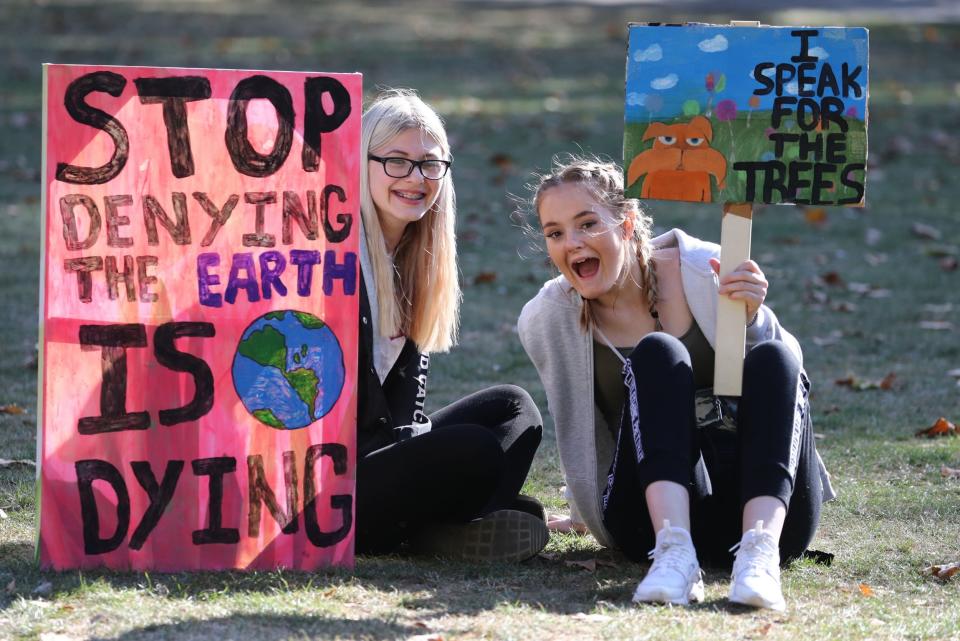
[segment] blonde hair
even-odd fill
[[[624,252],[618,283],[621,287],[631,276],[631,257],[636,259],[640,274],[639,286],[647,299],[651,315],[657,319],[658,282],[655,263],[652,256],[652,219],[640,206],[638,200],[624,198],[623,173],[620,165],[593,157],[567,155],[554,158],[552,173],[538,176],[539,180],[531,186],[533,193],[532,208],[539,221],[539,208],[544,193],[553,187],[564,184],[580,184],[607,209],[614,214],[614,222],[618,227],[631,220],[634,227],[628,242],[633,251]],[[581,328],[586,331],[593,327],[595,319],[588,300],[584,299],[580,319]]]
[[[426,134],[440,146],[445,159],[452,159],[443,123],[435,111],[410,90],[391,90],[381,94],[363,115],[361,138],[361,213],[373,271],[372,277],[376,291],[381,335],[392,336],[400,333],[412,339],[422,352],[447,351],[457,340],[461,294],[457,271],[455,229],[455,194],[450,170],[440,181],[436,202],[421,220],[408,224],[391,260],[370,189],[368,154],[384,147],[404,131],[416,129]]]

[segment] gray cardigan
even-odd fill
[[[592,336],[581,330],[579,323],[581,300],[565,277],[559,276],[545,284],[536,296],[523,307],[518,323],[520,340],[539,373],[546,392],[549,412],[553,416],[559,453],[573,519],[584,523],[601,545],[612,546],[612,538],[602,524],[601,500],[613,454],[614,442],[594,399]],[[654,249],[675,247],[679,249],[681,280],[685,297],[692,314],[711,346],[715,347],[718,281],[709,263],[709,257],[719,257],[720,246],[699,240],[675,229],[653,239]],[[766,340],[781,340],[802,361],[802,354],[798,341],[780,325],[774,313],[767,306],[761,306],[756,322],[746,330],[747,349]],[[836,496],[818,453],[825,501]]]

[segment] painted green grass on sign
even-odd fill
[[[781,158],[775,157],[775,143],[768,138],[771,131],[771,111],[738,112],[734,119],[721,121],[715,117],[710,118],[713,131],[712,147],[721,151],[726,150],[727,169],[725,189],[719,189],[716,180],[711,180],[712,202],[746,201],[747,172],[734,170],[734,164],[743,161],[761,161],[780,160],[786,163],[800,160],[800,146],[796,143],[785,144]],[[652,147],[652,140],[643,141],[643,136],[650,123],[626,122],[624,136],[624,168],[629,167],[631,161],[640,153]],[[848,130],[843,137],[845,147],[840,153],[848,159],[866,157],[866,132],[862,120],[848,119]],[[825,179],[833,182],[833,187],[822,190],[820,199],[833,202],[857,197],[857,190],[842,184],[839,173],[845,165],[838,165],[834,172],[824,172]],[[822,143],[819,147],[821,162],[825,162],[825,147],[828,134],[841,132],[833,123],[826,130],[803,132],[794,120],[785,120],[778,132],[806,135],[813,141],[822,135]],[[763,173],[757,173],[753,202],[785,203],[792,202],[791,198],[783,196],[779,190],[773,188],[769,200],[763,197],[766,184]],[[796,200],[811,201],[813,170],[809,168],[797,176],[807,184],[796,191]],[[644,176],[626,188],[627,197],[640,198]],[[688,122],[689,117],[657,120],[667,125]],[[864,170],[852,171],[850,178],[863,183]],[[817,162],[816,154],[810,152],[804,161],[812,164]],[[782,179],[789,182],[789,176],[785,175]]]

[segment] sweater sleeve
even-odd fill
[[[783,328],[773,310],[765,305],[761,305],[758,311],[756,322],[746,330],[746,348],[748,352],[755,345],[768,340],[778,340],[784,343],[796,356],[802,367],[803,363],[803,356],[799,343],[795,337]]]

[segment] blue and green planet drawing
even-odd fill
[[[257,319],[246,328],[236,349],[232,370],[235,389],[248,412],[261,423],[276,429],[300,429],[308,426],[329,413],[338,399],[343,387],[345,375],[343,352],[336,336],[323,320],[307,312],[285,310],[267,313]]]

